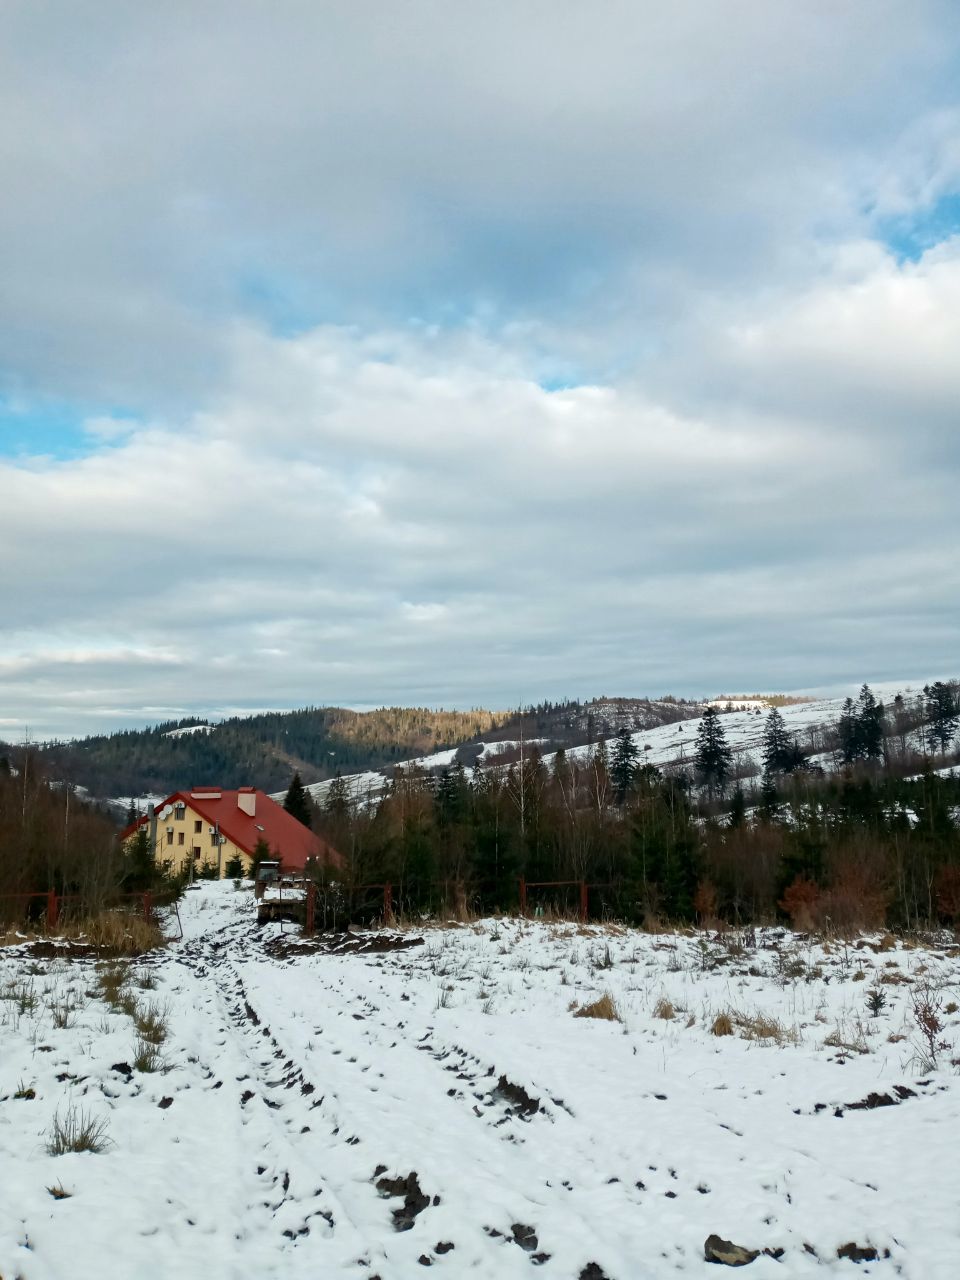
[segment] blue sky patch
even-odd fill
[[[960,233],[960,191],[942,197],[929,207],[915,212],[908,216],[881,220],[878,227],[879,235],[900,261],[918,261],[926,251]]]
[[[78,406],[59,402],[22,404],[0,399],[0,457],[30,457],[45,456],[63,460],[75,459],[96,451],[105,444],[105,438],[88,430],[85,424],[91,419],[101,417],[116,419],[119,424],[130,415],[116,406]]]

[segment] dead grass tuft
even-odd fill
[[[657,1002],[654,1008],[653,1013],[654,1017],[664,1020],[672,1020],[675,1016],[676,1011],[672,1002],[665,997],[661,997]]]
[[[166,1038],[168,1029],[168,1012],[166,1008],[157,1003],[149,1002],[142,1005],[137,1005],[132,1015],[137,1030],[142,1040],[151,1044],[158,1045],[162,1044]]]
[[[733,1021],[729,1014],[725,1012],[718,1013],[712,1023],[710,1029],[711,1034],[718,1037],[731,1036],[734,1034],[734,1026]]]
[[[106,1120],[96,1118],[79,1108],[69,1107],[62,1115],[58,1110],[55,1114],[47,1138],[46,1147],[48,1154],[56,1156],[74,1152],[100,1153],[109,1145]]]
[[[78,931],[92,945],[105,954],[120,956],[138,956],[165,944],[165,936],[157,924],[133,913],[115,911],[102,913],[78,924]]]
[[[591,1003],[575,1009],[574,1016],[580,1018],[590,1018],[611,1021],[622,1022],[622,1018],[616,1003],[609,993],[604,993],[601,997]]]
[[[796,1029],[786,1027],[777,1019],[765,1014],[748,1015],[743,1013],[736,1013],[733,1020],[740,1029],[743,1039],[764,1043],[772,1042],[781,1045],[788,1043],[795,1044],[800,1040]]]
[[[158,1045],[139,1037],[136,1043],[133,1058],[133,1065],[135,1070],[142,1073],[155,1073],[162,1069],[162,1062]]]

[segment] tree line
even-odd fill
[[[548,766],[535,747],[511,765],[467,771],[459,764],[433,777],[415,768],[398,770],[382,800],[370,803],[352,797],[346,780],[337,778],[310,821],[346,858],[347,872],[333,877],[363,900],[362,886],[391,882],[399,909],[414,914],[441,909],[483,913],[518,909],[521,879],[527,883],[527,907],[571,911],[579,905],[580,882],[588,884],[589,912],[649,925],[659,921],[738,924],[780,918],[805,926],[853,928],[886,925],[912,928],[960,919],[960,780],[934,772],[955,740],[960,714],[955,686],[926,687],[910,733],[933,752],[917,777],[902,777],[891,767],[896,737],[906,731],[894,707],[888,712],[866,686],[835,727],[838,773],[812,763],[776,708],[766,713],[760,773],[753,779],[735,781],[721,714],[710,707],[701,720],[691,767],[659,769],[642,762],[628,730],[584,753],[557,752]]]

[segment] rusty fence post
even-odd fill
[[[527,887],[525,879],[521,878],[519,881],[519,890],[520,912],[520,916],[526,916],[527,910]]]
[[[148,922],[152,919],[153,907],[153,896],[151,892],[147,891],[143,893],[143,913],[144,919]]]
[[[384,924],[393,919],[393,906],[392,883],[386,883],[383,890],[384,896]]]
[[[583,922],[587,922],[589,914],[589,901],[588,886],[586,882],[580,881],[580,915]]]
[[[51,930],[56,928],[59,915],[59,909],[58,898],[55,890],[51,888],[48,892],[47,899],[47,928]]]
[[[307,888],[307,892],[305,918],[305,932],[307,936],[313,936],[315,929],[315,916],[317,888],[312,881]]]

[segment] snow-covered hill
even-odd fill
[[[835,728],[843,706],[844,698],[810,700],[782,707],[780,711],[789,732],[797,737],[803,749],[814,754],[815,761],[828,769],[835,762],[823,752],[827,735]],[[701,718],[696,717],[632,732],[631,737],[639,752],[640,761],[660,768],[690,764]],[[722,713],[722,727],[739,766],[760,765],[763,730],[766,714],[758,706],[749,710]],[[402,767],[415,767],[428,771],[444,770],[466,754],[479,759],[482,768],[495,767],[506,759],[515,759],[521,747],[520,739],[479,744],[467,749],[452,749],[406,761]],[[390,770],[344,775],[349,793],[356,802],[365,803],[377,799],[387,786]],[[566,749],[569,760],[587,760],[594,748],[591,742]],[[306,787],[316,803],[323,805],[331,783],[324,781]],[[523,745],[526,750],[543,747],[543,739],[526,739]],[[542,757],[548,766],[554,762],[555,753],[549,752]],[[282,791],[276,798],[283,799]]]
[[[559,1280],[657,1280],[718,1274],[704,1259],[704,1240],[714,1233],[760,1253],[747,1273],[760,1280],[854,1274],[845,1246],[877,1254],[858,1274],[913,1280],[953,1280],[960,1251],[957,1054],[960,954],[953,943],[916,948],[875,938],[823,946],[778,930],[713,938],[505,920],[302,945],[293,926],[255,928],[251,894],[204,883],[181,904],[184,940],[135,963],[125,987],[131,1001],[106,1002],[93,959],[51,959],[23,947],[0,950],[0,1275],[34,1280],[161,1277],[412,1280],[430,1265],[443,1275],[493,1280],[527,1277],[533,1264]],[[103,1125],[104,1151],[53,1156],[46,1149],[57,1117],[84,1116]],[[137,1071],[135,1018],[151,1007],[165,1024],[157,1071]],[[940,1004],[945,1044],[929,1064],[912,1003],[926,994]],[[608,995],[621,1021],[574,1016]],[[869,1013],[866,992],[880,992],[883,1007]]]

